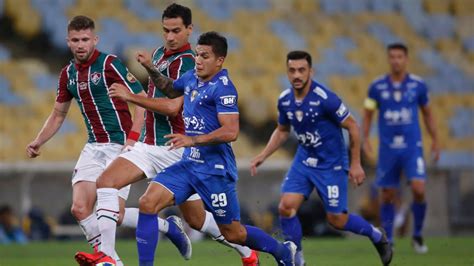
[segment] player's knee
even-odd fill
[[[159,198],[154,198],[146,194],[143,194],[139,199],[139,208],[140,212],[152,214],[156,214],[165,207],[168,206]]]
[[[381,199],[382,203],[389,204],[393,204],[395,200],[396,194],[394,190],[390,189],[383,189],[381,195]]]
[[[89,210],[85,205],[78,203],[73,203],[71,207],[71,213],[76,220],[80,221],[85,219],[92,214],[92,210]]]
[[[107,175],[102,174],[96,181],[96,184],[97,188],[116,188],[116,185],[114,181],[114,178],[111,178]],[[119,189],[118,187],[117,189]]]
[[[347,221],[343,215],[339,215],[329,214],[327,216],[327,220],[330,225],[335,228],[339,230],[345,229],[344,228],[345,224]]]
[[[221,231],[221,232],[226,240],[229,242],[236,244],[243,245],[245,245],[246,235],[246,233],[242,230],[231,230],[233,231],[227,230],[226,230]]]
[[[284,202],[280,202],[279,207],[279,215],[285,217],[291,217],[295,215],[296,213],[296,209],[292,206]]]

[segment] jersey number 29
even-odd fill
[[[211,194],[212,204],[213,207],[225,207],[227,204],[227,200],[226,195],[225,193],[221,193],[219,194]]]

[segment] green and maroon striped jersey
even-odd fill
[[[194,54],[189,43],[176,51],[167,50],[163,46],[155,50],[152,56],[152,62],[154,65],[162,74],[175,80],[179,78],[183,74],[189,70],[194,69],[195,63]],[[184,124],[181,113],[175,117],[168,117],[152,111],[147,110],[145,117],[145,129],[142,133],[141,141],[150,145],[164,145],[168,141],[164,137],[165,134],[178,133],[184,134]],[[160,90],[156,89],[152,81],[149,79],[148,90],[148,97],[155,98],[166,97]]]
[[[119,83],[124,84],[128,89],[134,93],[140,93],[143,89],[141,85],[116,56],[100,52],[95,50],[88,62],[81,64],[77,64],[72,60],[67,66],[62,69],[59,80],[56,101],[59,102],[66,102],[70,101],[74,98],[78,104],[84,119],[88,132],[88,142],[124,144],[128,133],[132,126],[132,121],[130,112],[127,103],[119,99],[113,99],[108,96],[108,88],[114,83]]]

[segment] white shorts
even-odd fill
[[[181,148],[176,150],[169,150],[169,146],[161,146],[151,145],[141,142],[136,142],[132,148],[128,151],[124,152],[119,156],[129,161],[143,171],[147,178],[152,179],[164,169],[179,161],[181,158],[185,148]],[[201,199],[197,193],[192,195],[188,199],[189,201]]]
[[[111,162],[122,152],[123,145],[112,143],[87,143],[84,147],[76,164],[72,177],[72,185],[80,181],[96,182],[97,179]],[[119,196],[126,200],[128,197],[130,190],[130,185],[129,185],[119,190]]]

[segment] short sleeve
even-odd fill
[[[190,70],[186,72],[181,76],[177,79],[173,81],[173,89],[177,91],[183,92],[188,82],[191,78],[192,77],[194,72],[192,68],[191,70]]]
[[[106,76],[107,80],[107,84],[120,83],[126,86],[129,90],[135,94],[139,93],[144,90],[141,84],[135,77],[123,64],[118,58],[114,58],[110,64],[112,70],[108,71]]]
[[[345,105],[337,95],[333,93],[328,91],[327,94],[327,98],[323,103],[323,107],[325,112],[329,117],[332,120],[337,122],[338,123],[342,123],[346,118],[350,116],[350,113],[348,109]]]
[[[281,106],[281,102],[279,99],[278,103],[278,107],[277,105],[278,111],[278,123],[281,125],[286,125],[290,124],[290,122],[284,109],[283,108],[282,104]]]
[[[71,94],[67,88],[68,81],[67,68],[68,67],[66,67],[62,69],[62,70],[59,77],[58,84],[56,102],[57,102],[61,103],[70,101],[73,99],[73,95]]]
[[[238,106],[237,101],[238,103],[238,97],[237,92],[234,86],[230,84],[228,85],[219,86],[215,91],[214,94],[214,98],[216,106],[217,113],[222,114],[237,114],[239,113]]]
[[[369,110],[375,110],[377,107],[378,98],[376,90],[374,85],[372,84],[369,88],[368,92],[368,96],[364,101],[364,108],[368,109]]]
[[[419,90],[418,101],[419,106],[424,106],[428,104],[429,102],[428,89],[425,83],[420,83],[420,86],[418,86]]]

